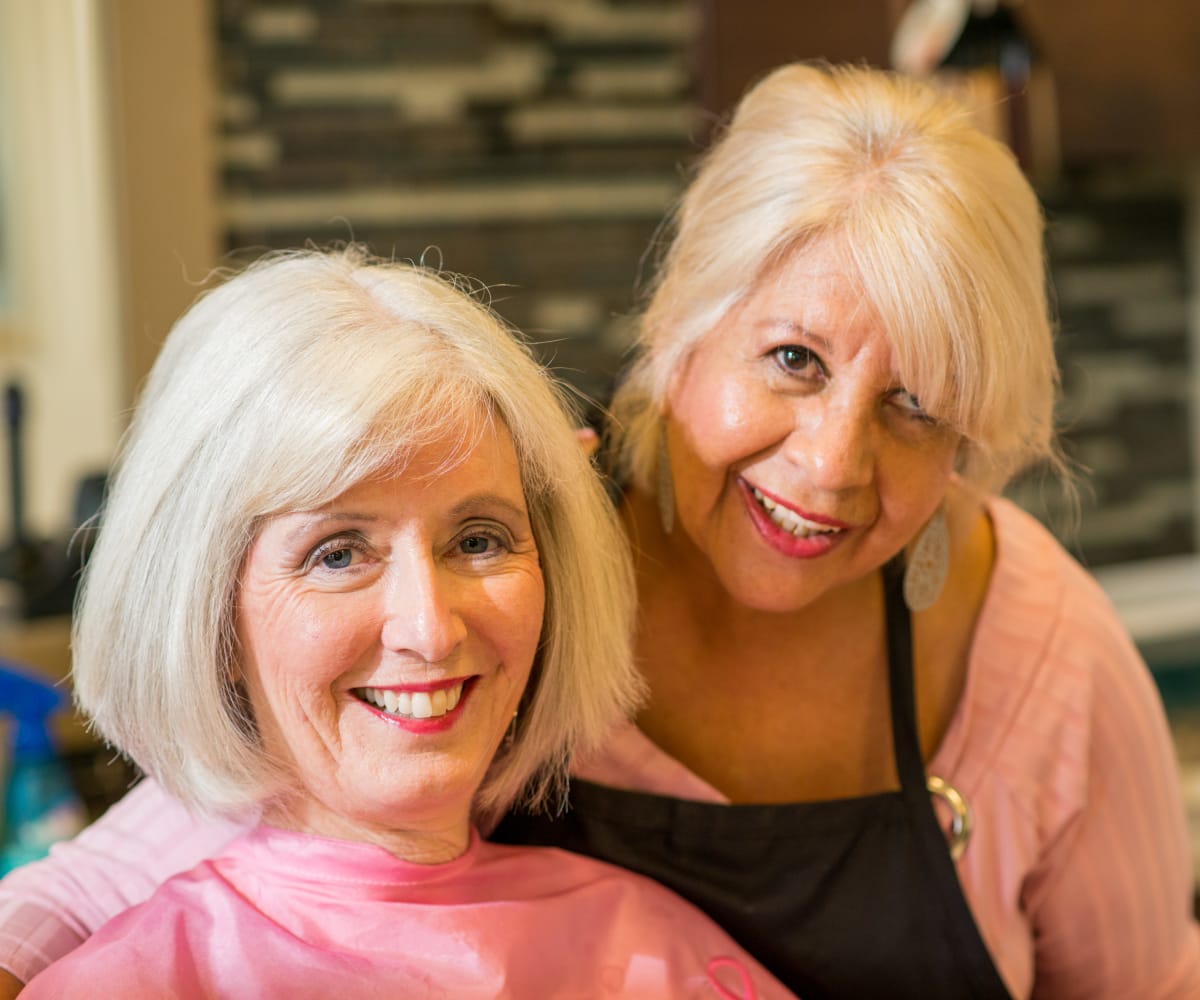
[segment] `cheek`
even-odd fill
[[[508,576],[486,579],[480,593],[481,598],[472,614],[472,628],[492,649],[494,654],[506,668],[523,676],[531,666],[541,638],[545,606],[545,589],[540,569],[531,568]]]
[[[772,419],[770,401],[736,378],[716,378],[694,377],[686,382],[670,401],[672,421],[672,458],[679,464],[689,464],[688,457],[701,466],[717,471],[754,453],[770,443]]]
[[[892,512],[893,519],[899,521],[911,521],[918,525],[924,523],[941,504],[953,474],[956,450],[951,446],[939,446],[924,451],[897,455],[890,461],[880,491],[883,507]]]
[[[291,711],[299,700],[312,701],[313,691],[327,690],[329,683],[352,665],[373,635],[378,636],[367,608],[343,595],[318,595],[306,599],[286,598],[275,601],[248,600],[243,604],[239,634],[242,642],[245,671],[255,706],[263,699],[279,711]]]

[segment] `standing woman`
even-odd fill
[[[1200,997],[1200,941],[1191,914],[1192,866],[1172,746],[1151,678],[1100,589],[1034,520],[995,494],[1016,473],[1039,462],[1062,470],[1051,425],[1058,379],[1045,293],[1041,211],[1010,152],[972,127],[963,111],[924,85],[878,72],[794,65],[777,69],[749,93],[687,190],[642,326],[638,355],[614,402],[614,444],[623,515],[637,560],[640,615],[637,654],[652,700],[572,785],[573,812],[560,823],[512,823],[509,836],[567,844],[650,874],[699,903],[802,997]]]
[[[702,906],[800,996],[817,997],[1194,997],[1200,995],[1200,938],[1191,916],[1192,871],[1176,766],[1154,683],[1101,591],[1039,525],[994,493],[1017,471],[1043,460],[1058,465],[1051,424],[1057,379],[1045,299],[1040,209],[1010,153],[971,127],[963,111],[924,85],[876,71],[792,66],[776,70],[751,91],[692,181],[642,324],[641,352],[614,402],[614,444],[624,520],[637,561],[640,614],[637,655],[652,696],[642,712],[576,773],[570,814],[554,823],[515,815],[500,831],[506,838],[560,842],[653,875]],[[184,819],[154,785],[144,785],[53,859],[9,878],[0,897],[0,963],[23,977],[167,874],[218,848],[232,834]]]

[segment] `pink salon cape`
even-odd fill
[[[655,883],[615,867],[554,849],[492,845],[474,836],[466,854],[444,865],[405,863],[377,846],[331,840],[260,826],[234,841],[221,855],[167,881],[148,901],[114,918],[74,952],[33,979],[21,998],[286,998],[290,1000],[342,998],[454,998],[654,998],[778,998],[791,996],[707,917]]]

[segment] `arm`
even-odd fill
[[[0,1000],[14,1000],[24,985],[22,981],[3,969],[0,969]]]
[[[145,780],[74,840],[55,845],[48,858],[11,872],[0,884],[0,970],[25,983],[52,961],[71,951],[111,917],[148,897],[161,881],[216,852],[244,828],[240,824],[194,818],[154,782]],[[0,1000],[14,996],[10,980],[0,979]]]
[[[1079,643],[1094,650],[1086,797],[1080,810],[1056,837],[1025,889],[1026,904],[1033,919],[1036,948],[1035,997],[1074,998],[1136,997],[1154,1000],[1200,996],[1200,932],[1192,916],[1193,870],[1178,768],[1162,707],[1148,671],[1114,616],[1111,628],[1091,641],[1078,636]]]

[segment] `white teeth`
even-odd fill
[[[461,682],[455,686],[430,692],[410,692],[369,688],[357,689],[364,700],[387,713],[398,717],[420,719],[439,718],[456,708],[461,699],[463,686]]]
[[[756,500],[768,514],[771,520],[783,529],[800,538],[805,538],[820,534],[832,534],[843,530],[814,522],[803,518],[762,494],[757,488],[750,487]]]

